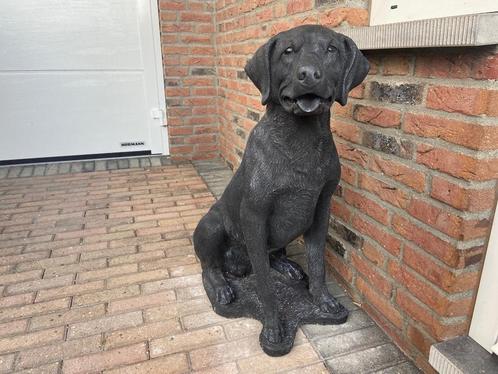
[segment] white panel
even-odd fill
[[[141,57],[139,27],[137,19],[137,0],[0,0],[0,70],[71,70],[94,69],[141,69],[143,65]]]
[[[0,0],[0,160],[6,160],[147,150],[157,153],[168,153],[166,133],[161,120],[151,118],[151,111],[165,106],[159,35],[157,0]],[[144,146],[121,147],[121,142],[145,142]]]
[[[484,13],[498,11],[498,0],[406,0],[370,0],[370,26],[418,20],[447,17],[460,15]]]
[[[486,254],[478,292],[470,329],[469,336],[491,353],[493,347],[498,341],[498,246],[498,208],[496,209],[491,233]]]
[[[18,73],[0,74],[0,113],[1,117],[0,160],[27,158],[63,156],[143,150],[150,149],[148,124],[150,119],[149,110],[144,95],[145,88],[142,74],[133,72],[70,72],[58,73],[48,72],[44,73]],[[144,141],[146,146],[122,148],[121,142]]]

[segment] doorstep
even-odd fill
[[[459,337],[443,342],[432,345],[430,350],[429,363],[441,374],[493,374],[498,373],[498,356],[489,353],[471,338],[467,336]]]

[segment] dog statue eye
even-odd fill
[[[329,45],[327,49],[327,51],[331,53],[337,51],[337,48],[333,47],[335,46]]]
[[[286,54],[290,54],[294,52],[294,51],[293,47],[289,47],[285,49],[284,53]]]

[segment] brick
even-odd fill
[[[498,127],[494,126],[489,126],[467,122],[420,114],[406,113],[404,121],[404,131],[408,133],[427,138],[437,138],[473,149],[480,150],[486,150],[497,149],[498,145]]]
[[[83,284],[73,285],[57,288],[53,288],[39,291],[36,298],[36,302],[43,301],[58,298],[65,296],[72,296],[79,295],[92,292],[93,291],[100,290],[104,288],[104,281],[95,281]]]
[[[417,162],[433,169],[449,174],[458,178],[481,181],[490,180],[498,178],[498,158],[490,158],[480,159],[460,153],[436,147],[426,144],[420,144],[417,149]]]
[[[111,301],[109,304],[107,309],[109,314],[113,314],[133,310],[138,310],[143,309],[149,307],[162,305],[171,303],[171,302],[175,301],[175,292],[172,290],[165,291],[148,295],[141,295],[136,297],[120,300]]]
[[[496,115],[492,109],[495,94],[494,91],[473,88],[461,87],[435,86],[430,86],[428,90],[426,104],[428,108],[445,111],[450,113],[455,112],[474,116],[483,114],[487,114],[492,116]]]
[[[132,364],[147,360],[147,356],[145,343],[141,343],[112,350],[84,356],[80,357],[72,358],[68,360],[64,360],[63,369],[64,373],[70,374],[96,372],[119,366]]]
[[[207,346],[190,352],[190,356],[193,370],[199,370],[221,366],[223,364],[227,363],[258,354],[260,354],[261,350],[258,339],[253,336],[238,340],[234,343],[233,341],[225,343]],[[259,329],[261,329],[261,325],[259,325]]]
[[[89,337],[76,340],[63,342],[56,345],[47,345],[42,347],[21,351],[16,364],[18,369],[36,368],[43,364],[55,361],[66,360],[73,357],[91,354],[101,351],[101,339],[100,335],[96,335]]]
[[[94,260],[90,261],[86,261],[68,265],[64,265],[45,269],[44,274],[45,279],[58,277],[62,275],[69,274],[73,274],[92,270],[101,269],[107,267],[107,262],[105,258],[101,258]]]
[[[388,225],[388,210],[370,199],[358,193],[348,189],[344,190],[344,198],[347,203],[359,209],[365,213],[379,222]]]
[[[389,76],[392,75],[405,75],[409,74],[410,70],[410,57],[401,55],[387,55],[383,60],[384,65],[383,66],[383,75]]]
[[[356,285],[358,289],[369,303],[377,310],[388,320],[400,329],[403,324],[404,319],[400,312],[393,307],[389,300],[385,298],[380,294],[374,290],[374,288],[367,283],[361,278],[357,278]]]
[[[131,284],[138,283],[140,284],[151,281],[151,280],[168,278],[170,273],[165,269],[156,270],[147,272],[140,272],[136,274],[127,275],[118,277],[111,278],[107,280],[107,287],[111,288]]]
[[[62,341],[64,331],[64,327],[58,327],[60,328],[55,328],[11,337],[8,337],[0,339],[0,353],[5,353],[12,352],[28,348],[34,346],[54,341]]]
[[[460,255],[453,245],[439,238],[404,218],[398,215],[394,215],[392,219],[392,226],[396,232],[408,240],[412,241],[423,249],[428,253],[438,258],[449,266],[454,267],[461,266],[460,261]]]
[[[4,373],[11,372],[14,364],[15,354],[12,354],[8,355],[4,355],[0,356],[0,372]]]
[[[356,143],[361,143],[361,131],[358,127],[353,124],[347,123],[336,119],[332,121],[331,127],[333,134],[342,138],[349,141]]]
[[[353,117],[356,121],[381,127],[392,128],[396,128],[400,126],[401,120],[401,113],[398,111],[385,108],[381,107],[375,107],[363,105],[354,105]]]
[[[291,353],[277,360],[263,353],[258,355],[242,359],[237,362],[242,372],[261,373],[265,373],[278,370],[288,370],[311,364],[320,360],[319,356],[315,352],[310,344],[302,344],[304,345],[295,346]]]
[[[136,311],[118,315],[110,316],[88,321],[71,324],[68,329],[68,339],[73,339],[96,334],[103,332],[118,330],[123,328],[141,325],[143,323],[142,314],[140,311]]]
[[[400,104],[413,105],[420,104],[422,100],[422,96],[423,86],[419,84],[412,84],[380,83],[373,80],[370,84],[370,97],[381,102],[384,102]]]
[[[48,312],[55,311],[63,309],[67,309],[69,305],[69,298],[64,298],[56,300],[26,305],[0,309],[0,321],[3,321],[34,316],[38,314],[45,314]]]
[[[392,285],[382,274],[379,270],[379,268],[377,268],[354,253],[351,253],[351,262],[357,271],[361,273],[364,277],[375,289],[381,293],[386,297],[390,297],[392,290]]]
[[[99,304],[91,307],[73,308],[72,309],[35,317],[32,317],[30,324],[30,330],[35,330],[57,326],[71,324],[77,322],[95,319],[101,317],[105,314],[105,309],[104,304]]]
[[[42,270],[32,270],[34,271],[18,272],[9,274],[1,275],[0,276],[0,284],[5,285],[13,283],[22,282],[28,280],[32,280],[41,278],[42,274]]]
[[[77,278],[79,283],[91,281],[92,280],[103,279],[123,274],[134,273],[138,271],[138,264],[125,264],[125,265],[109,267],[109,268],[102,269],[79,273]]]
[[[158,250],[159,251],[154,251],[127,255],[115,257],[109,260],[109,265],[112,266],[129,263],[139,262],[153,260],[160,258],[164,258],[165,256],[164,251]]]
[[[399,139],[395,137],[376,132],[370,131],[364,131],[361,144],[367,147],[390,155],[394,155],[403,158],[407,159],[411,159],[413,153],[414,145],[411,141],[403,139]]]
[[[226,322],[226,318],[221,316],[217,314],[213,311],[208,311],[200,313],[189,315],[182,318],[184,328],[187,330],[197,329],[201,327],[204,327],[215,324],[220,324]]]
[[[472,299],[462,299],[457,301],[453,301],[436,289],[434,288],[428,283],[416,276],[410,271],[404,267],[393,261],[390,261],[388,266],[389,272],[393,278],[407,289],[412,295],[425,304],[438,315],[447,317],[466,316],[470,311]]]
[[[414,270],[446,292],[463,292],[475,289],[478,282],[479,274],[478,272],[474,271],[465,272],[460,274],[437,263],[433,258],[410,246],[405,245],[404,251],[403,262]]]
[[[312,0],[303,0],[305,1],[299,0],[289,0],[288,4],[287,5],[287,14],[290,15],[307,11],[313,8],[313,4]]]
[[[11,321],[5,323],[1,323],[0,326],[0,337],[17,334],[24,332],[27,329],[28,321],[27,319],[23,320]]]
[[[71,284],[73,281],[73,275],[71,274],[69,275],[61,276],[56,278],[35,280],[13,284],[9,285],[6,290],[6,294],[10,295],[19,293],[23,293],[42,290],[55,287],[67,285]]]
[[[152,340],[150,342],[150,353],[151,357],[155,357],[180,352],[184,350],[191,350],[205,345],[218,343],[225,340],[223,330],[219,325],[207,328],[193,331]]]
[[[236,363],[228,363],[222,365],[202,370],[198,371],[194,371],[193,373],[198,374],[215,374],[219,373],[230,374],[235,374],[239,373]]]
[[[493,209],[495,193],[493,189],[476,189],[464,187],[437,176],[433,176],[431,188],[431,197],[450,205],[457,209],[474,212],[483,211]]]
[[[35,294],[33,293],[28,293],[24,294],[19,294],[11,296],[8,296],[0,298],[0,308],[4,308],[12,306],[31,304],[34,300]]]
[[[108,302],[114,300],[127,298],[138,295],[140,292],[138,285],[130,285],[130,286],[101,291],[82,295],[75,296],[73,299],[73,305],[80,306],[84,305],[97,304],[104,302]]]
[[[429,309],[418,303],[404,291],[398,290],[396,297],[396,303],[411,317],[425,326],[432,337],[439,341],[440,340],[447,339],[464,334],[467,328],[466,323],[448,324],[444,324],[439,321]]]
[[[400,208],[405,208],[409,205],[410,197],[404,190],[388,184],[370,176],[366,174],[359,174],[359,186],[364,189],[376,195],[381,199],[391,204]]]
[[[466,220],[454,214],[444,210],[425,201],[418,199],[412,199],[407,209],[407,212],[414,217],[444,233],[459,240],[467,240],[482,237],[487,237],[490,225],[490,221],[486,219],[478,220]]]
[[[189,367],[187,357],[183,352],[176,354],[158,358],[132,365],[121,367],[117,369],[108,370],[104,371],[104,374],[129,374],[152,373],[158,373],[163,372],[167,367],[168,374],[177,374],[189,372]]]
[[[181,288],[189,286],[195,286],[201,284],[201,279],[200,275],[191,275],[189,276],[179,277],[152,282],[149,282],[142,285],[142,289],[144,293],[154,293],[163,290],[167,290],[177,288]]]
[[[186,315],[198,313],[204,311],[211,309],[211,305],[206,297],[200,298],[192,299],[187,301],[174,303],[162,306],[155,307],[144,310],[144,316],[147,323],[152,322],[160,321],[172,318],[178,318]]]
[[[106,333],[105,345],[106,349],[115,348],[115,347],[127,345],[138,342],[175,334],[181,333],[182,329],[178,319],[168,319],[168,320],[151,323],[127,329],[119,330]]]
[[[368,11],[365,9],[351,7],[349,8],[335,8],[328,11],[320,15],[319,19],[319,23],[323,25],[331,28],[336,27],[340,25],[346,21],[349,25],[354,26],[366,26],[368,23]],[[319,0],[322,2],[323,4],[323,0]]]
[[[382,157],[373,157],[369,167],[372,171],[378,172],[412,188],[421,193],[425,188],[425,175],[423,172],[415,170],[414,168],[393,160],[381,158]]]

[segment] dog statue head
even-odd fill
[[[369,63],[351,39],[341,34],[319,25],[304,25],[280,33],[274,36],[258,49],[254,55],[247,63],[245,67],[245,72],[261,93],[263,106],[271,102],[281,106],[288,112],[301,116],[318,115],[330,110],[333,101],[338,101],[342,106],[346,104],[349,91],[361,83],[369,71]]]

